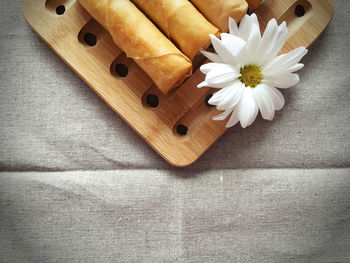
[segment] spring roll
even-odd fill
[[[190,0],[193,4],[210,22],[219,28],[221,32],[228,32],[228,21],[229,17],[234,18],[237,22],[241,20],[246,13],[248,8],[248,3],[244,0]]]
[[[130,0],[141,10],[157,25],[170,40],[172,40],[183,53],[192,60],[202,47],[205,49],[210,45],[210,39],[209,34],[216,34],[220,31],[213,25],[187,0]]]
[[[127,56],[133,59],[151,78],[159,89],[165,94],[173,88],[180,85],[191,73],[192,69],[191,61],[183,54],[176,47],[169,39],[165,37],[153,23],[133,4],[128,0],[78,0],[81,5],[110,33],[114,41],[119,48],[125,52]]]
[[[256,9],[257,9],[260,4],[263,0],[246,0],[251,8]]]

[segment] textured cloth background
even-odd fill
[[[85,84],[33,33],[21,15],[21,1],[6,0],[1,6],[1,54],[0,61],[1,65],[0,144],[1,168],[5,170],[56,170],[138,168],[169,168],[170,166],[155,152]],[[231,129],[191,167],[223,168],[308,167],[350,166],[350,97],[349,88],[350,46],[348,42],[350,31],[350,3],[346,0],[335,0],[335,17],[328,29],[310,49],[309,53],[303,61],[306,66],[300,73],[301,81],[297,86],[282,91],[286,99],[286,104],[283,110],[277,113],[273,122],[263,121],[260,116],[253,126],[243,129],[238,126]]]
[[[24,21],[21,12],[22,1],[3,0],[0,6],[0,172],[0,262],[231,262],[296,262],[350,262],[350,169],[350,97],[349,92],[350,44],[350,0],[335,0],[335,15],[328,29],[314,44],[303,61],[306,66],[300,73],[301,81],[297,86],[283,91],[287,102],[284,109],[277,113],[273,122],[263,121],[260,116],[251,128],[243,129],[238,126],[231,129],[193,165],[184,169],[173,168],[160,157],[130,128],[41,41]]]
[[[1,217],[0,234],[0,261],[5,262],[247,262],[272,263],[293,262],[297,263],[350,262],[350,215],[349,196],[350,184],[349,177],[350,169],[331,170],[277,170],[244,170],[228,171],[218,170],[210,172],[184,173],[182,177],[173,172],[142,170],[124,171],[36,173],[0,173],[0,213]]]

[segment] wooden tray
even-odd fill
[[[23,13],[27,22],[52,49],[123,119],[154,149],[167,161],[176,166],[188,166],[200,157],[226,130],[225,125],[226,121],[214,121],[210,119],[218,113],[214,107],[211,107],[205,103],[213,90],[209,88],[198,89],[196,85],[203,81],[204,75],[197,69],[204,60],[198,56],[194,65],[194,73],[183,85],[166,96],[160,93],[146,74],[114,44],[109,34],[74,0],[24,0]],[[333,0],[266,0],[256,11],[263,29],[268,21],[274,17],[280,22],[286,20],[290,34],[283,52],[287,52],[299,46],[309,46],[319,36],[329,23],[333,15]]]

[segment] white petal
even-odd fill
[[[246,55],[246,43],[237,53],[235,56],[235,59],[237,63],[237,67],[238,65],[240,69],[241,68],[245,66],[246,64],[245,53]]]
[[[205,80],[209,85],[222,84],[230,82],[237,79],[240,75],[239,68],[230,65],[226,65],[221,67],[210,70],[206,76]]]
[[[234,65],[236,64],[236,60],[234,59],[232,59],[232,54],[225,48],[224,47],[222,42],[215,36],[211,34],[210,33],[211,42],[216,52],[220,57],[226,64],[230,64]]]
[[[229,32],[231,35],[238,36],[239,32],[238,28],[237,23],[232,17],[229,17]]]
[[[245,128],[253,123],[258,113],[258,107],[251,93],[251,89],[250,88],[246,88],[243,94],[242,98],[238,104],[237,107],[238,112],[237,113],[242,127]]]
[[[250,16],[250,18],[252,22],[253,23],[259,26],[258,18],[257,17],[255,13],[252,13]]]
[[[306,55],[308,51],[305,47],[300,47],[293,50],[286,54],[283,54],[275,58],[266,64],[262,69],[262,74],[265,76],[270,76],[283,73],[290,72],[294,72],[296,68],[301,67],[295,65]]]
[[[275,19],[271,19],[268,23],[262,37],[261,47],[261,55],[263,56],[262,63],[263,63],[267,60],[274,59],[271,57],[269,57],[269,52],[271,52],[272,48],[272,47],[271,43],[277,39],[277,35],[276,37],[278,27],[277,22]]]
[[[258,86],[252,89],[252,94],[260,110],[262,117],[267,120],[272,120],[274,116],[275,111],[274,106],[274,104],[270,95],[266,90],[265,92],[264,86],[260,85],[258,85]]]
[[[202,82],[196,86],[199,88],[208,87],[208,83],[205,81]]]
[[[213,88],[222,89],[233,84],[233,83],[237,81],[235,80],[231,81],[222,83],[212,83],[210,84],[205,81],[204,81],[197,86],[199,88],[205,87],[209,87]]]
[[[241,99],[245,88],[244,85],[241,85],[242,83],[238,81],[231,86],[226,88],[224,88],[229,90],[229,93],[228,93],[224,96],[216,103],[218,111],[219,110],[225,110],[228,108],[233,108],[240,100]],[[212,104],[210,99],[208,103]]]
[[[208,102],[209,104],[213,105],[217,105],[219,104],[229,96],[232,92],[233,87],[241,82],[237,81],[235,81],[235,82],[223,88],[219,91],[213,94],[213,95]],[[234,103],[233,105],[234,101],[231,101],[231,103],[227,108],[231,107],[232,108],[233,108],[235,104]],[[240,92],[239,90],[233,92],[233,93]]]
[[[253,24],[251,28],[251,33],[248,40],[246,45],[245,60],[245,64],[260,64],[259,61],[260,54],[261,37],[260,33],[259,26],[255,24]]]
[[[212,65],[216,65],[221,63],[215,63],[213,62],[211,63],[204,64],[200,66],[200,71],[204,74],[208,74],[210,70],[211,70],[215,67]]]
[[[236,56],[239,51],[243,48],[246,43],[245,41],[240,38],[236,36],[231,35],[226,33],[222,33],[221,36],[221,40],[223,44],[224,47],[234,56]]]
[[[288,34],[288,31],[286,27],[286,23],[284,22],[279,26],[278,27],[277,22],[275,19],[271,19],[268,24],[262,37],[261,52],[261,62],[260,66],[267,63],[273,59],[279,53],[285,42]]]
[[[212,61],[216,63],[224,63],[224,62],[220,57],[220,56],[214,53],[209,52],[204,50],[199,51],[206,57]]]
[[[208,102],[213,105],[217,105],[231,93],[232,93],[232,90],[235,90],[234,93],[237,92],[242,92],[240,87],[242,83],[241,82],[236,80],[229,85],[226,86],[219,91],[213,94],[214,95],[210,98]],[[228,109],[229,107],[233,108],[235,105],[234,103],[231,107],[229,104]],[[243,87],[245,87],[244,84]]]
[[[303,68],[304,66],[304,64],[300,63],[298,63],[294,65],[287,69],[287,72],[291,72],[289,73],[295,72]]]
[[[239,120],[237,112],[237,110],[233,110],[232,114],[229,120],[226,125],[226,128],[229,128],[235,125]]]
[[[272,39],[275,38],[275,34],[277,33],[278,25],[276,19],[272,18],[268,23],[265,29],[264,33],[262,37],[264,44],[269,44]]]
[[[212,70],[220,68],[224,68],[228,65],[227,64],[217,63],[211,62],[213,63],[208,63],[204,64],[200,67],[200,71],[204,74],[207,74]]]
[[[285,100],[281,92],[277,89],[273,87],[268,86],[264,84],[261,85],[264,90],[269,93],[270,96],[274,105],[275,110],[281,110],[283,107],[285,103]]]
[[[211,81],[211,78],[216,78],[217,74],[220,80],[221,74],[226,74],[228,71],[230,77],[231,74],[240,75],[239,70],[239,68],[235,67],[233,67],[230,65],[219,63],[206,63],[208,64],[203,64],[200,68],[201,72],[202,72],[207,75],[206,80],[196,86],[199,88],[205,87],[222,88],[226,87],[232,84],[232,81],[222,81],[224,82],[218,81],[220,82]]]
[[[231,89],[230,87],[227,87],[223,88],[217,92],[213,94],[213,96],[209,99],[208,103],[212,105],[216,105],[218,104],[224,99],[231,93]]]
[[[287,72],[287,73],[276,75],[265,77],[265,75],[263,81],[261,82],[265,84],[274,87],[285,89],[295,85],[300,81],[299,76],[298,74],[292,73]]]
[[[232,112],[232,109],[227,109],[229,110],[226,110],[220,114],[213,117],[212,119],[215,120],[222,120],[226,119],[228,115]]]
[[[235,99],[232,100],[230,106],[229,104],[229,108],[231,108],[236,107],[236,106],[242,98],[244,92],[246,87],[242,82],[238,81],[234,84],[236,85],[235,90],[236,88],[236,95]]]
[[[251,31],[251,29],[255,21],[253,17],[252,19],[249,15],[246,15],[241,21],[239,27],[239,37],[246,41],[248,41]]]
[[[282,22],[284,23],[280,24],[277,30],[277,38],[273,45],[272,46],[272,51],[270,55],[272,58],[276,57],[283,47],[286,41],[288,34],[288,30],[286,26],[286,22]]]
[[[233,65],[237,65],[236,55],[245,44],[245,42],[241,39],[240,38],[226,33],[222,33],[221,36],[221,38],[222,48],[226,50],[227,52],[227,56],[226,61],[228,61]]]
[[[220,83],[210,84],[210,87],[213,88],[222,89],[228,86],[230,86],[235,82],[238,80],[234,80],[232,81],[227,82],[223,83]]]

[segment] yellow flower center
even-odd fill
[[[240,69],[240,75],[241,73],[240,81],[247,87],[255,88],[259,83],[260,84],[262,79],[262,75],[260,70],[258,66],[254,65],[247,65]]]

